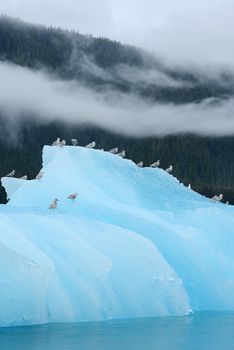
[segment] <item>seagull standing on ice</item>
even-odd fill
[[[116,147],[114,148],[110,150],[109,149],[109,153],[115,154],[118,153],[118,148]]]
[[[135,165],[137,165],[137,167],[142,168],[143,166],[143,161],[141,161]]]
[[[219,194],[219,196],[215,195],[210,199],[214,201],[217,202],[221,202],[223,199],[223,194]]]
[[[71,142],[73,146],[77,146],[78,144],[78,143],[77,139],[71,139]]]
[[[168,173],[171,173],[173,169],[173,166],[171,165],[166,169],[164,170]]]
[[[160,164],[160,160],[157,160],[157,161],[151,164],[150,167],[155,168],[159,167]]]
[[[124,150],[121,152],[117,153],[117,155],[123,158],[126,156],[125,150]]]
[[[69,195],[67,198],[72,200],[73,201],[77,198],[78,194],[79,193],[76,193]]]
[[[96,142],[94,141],[85,146],[87,148],[95,148],[96,144]]]
[[[60,144],[60,138],[56,138],[58,139],[52,143],[52,146],[59,146]]]
[[[13,170],[13,171],[6,175],[6,177],[13,177],[15,174],[15,170]]]
[[[62,140],[59,144],[60,147],[64,147],[66,144],[66,140]]]
[[[57,199],[53,199],[55,200],[50,204],[49,209],[56,209],[57,207],[57,202],[60,201],[56,198]]]
[[[223,199],[223,194],[219,194],[221,195],[217,196],[217,201],[221,202]]]

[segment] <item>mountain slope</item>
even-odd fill
[[[196,72],[186,69],[176,69],[163,65],[162,62],[149,53],[129,45],[124,45],[106,38],[96,38],[74,32],[28,24],[8,17],[0,16],[0,60],[13,62],[26,67],[37,69],[43,68],[65,80],[75,79],[94,88],[113,88],[126,92],[133,92],[153,101],[180,103],[185,103],[203,100],[207,98],[224,98],[234,94],[234,76],[224,71],[220,76],[221,80],[201,76],[205,72]]]

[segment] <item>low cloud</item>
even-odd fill
[[[154,60],[154,67],[147,65],[147,60],[146,53],[142,51],[141,53],[142,57],[142,60],[145,60],[145,66],[140,67],[134,66],[130,66],[127,64],[118,64],[114,65],[110,68],[103,68],[99,66],[95,63],[95,59],[92,55],[88,56],[84,56],[80,59],[79,64],[83,72],[93,77],[101,80],[107,83],[121,83],[125,82],[127,83],[148,86],[152,84],[156,86],[167,87],[187,87],[192,85],[182,80],[176,79],[172,77],[167,73],[163,71],[163,66],[159,62],[157,58],[153,55],[150,55],[151,60]],[[74,52],[71,56],[70,63],[71,67],[76,66],[77,58],[77,52],[74,47]],[[179,71],[180,69],[178,66],[177,68]],[[164,69],[166,69],[165,65]],[[140,50],[139,53],[140,56]]]
[[[111,90],[99,93],[91,90],[74,81],[67,82],[56,79],[44,73],[1,62],[0,67],[1,84],[0,97],[0,110],[7,116],[10,121],[18,121],[22,115],[30,116],[43,122],[59,120],[80,124],[91,124],[115,132],[127,135],[140,137],[147,136],[159,136],[182,133],[190,133],[215,136],[234,135],[234,99],[219,101],[208,100],[198,103],[181,105],[167,104],[150,104],[134,94],[124,94]]]

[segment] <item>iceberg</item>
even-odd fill
[[[21,180],[13,178],[2,178],[2,183],[6,190],[9,201],[7,205],[0,205],[0,326],[21,325],[44,323],[90,321],[124,318],[182,315],[186,315],[194,311],[211,310],[234,310],[234,206],[216,203],[186,187],[173,176],[158,168],[139,168],[131,161],[104,151],[71,146],[59,147],[43,146],[43,176],[41,180]],[[54,210],[47,209],[54,198],[59,198],[58,207]],[[76,192],[79,194],[76,200],[67,199],[68,195]]]

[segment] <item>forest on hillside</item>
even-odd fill
[[[20,21],[3,16],[0,19],[0,60],[14,63],[18,65],[36,70],[43,69],[63,80],[77,80],[92,89],[106,89],[110,88],[127,93],[133,93],[153,102],[184,104],[191,102],[198,102],[209,98],[224,99],[234,94],[234,79],[227,74],[222,74],[222,83],[216,80],[204,80],[189,70],[179,71],[163,65],[161,61],[150,54],[132,46],[126,45],[104,38],[96,38],[78,33],[59,29],[26,24]],[[74,137],[78,139],[80,146],[95,140],[98,148],[109,149],[116,146],[126,150],[127,157],[137,162],[143,160],[146,166],[160,158],[162,167],[166,167],[171,164],[174,166],[174,175],[187,186],[190,182],[193,189],[208,196],[223,193],[224,199],[234,203],[234,137],[201,137],[190,135],[182,135],[162,137],[135,138],[123,136],[106,131],[96,127],[72,125],[67,122],[37,123],[23,115],[20,123],[12,127],[3,111],[0,115],[0,177],[15,169],[18,177],[26,174],[32,179],[40,169],[42,148],[44,144],[51,144],[58,136],[68,141]],[[140,70],[146,71],[156,70],[171,80],[179,83],[166,86],[157,81],[149,83],[133,81],[120,74],[119,68],[125,66]],[[6,196],[2,187],[0,193],[0,202],[6,202]],[[107,72],[109,79],[105,78],[103,72]],[[182,81],[189,84],[180,84]]]

